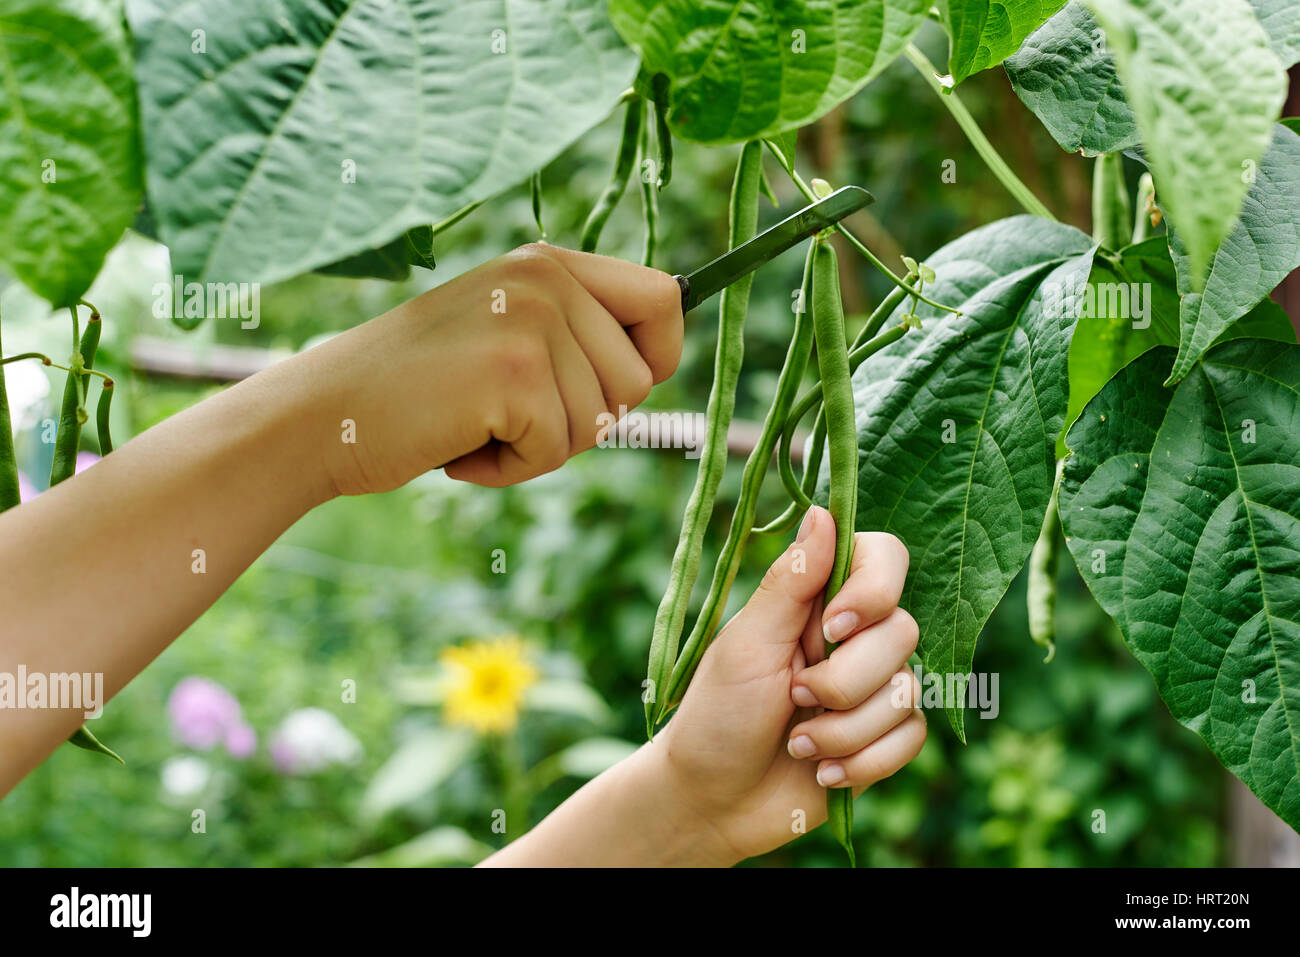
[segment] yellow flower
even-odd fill
[[[527,660],[525,644],[517,636],[504,636],[494,640],[480,641],[447,648],[440,657],[446,675],[447,689],[444,704],[444,718],[449,723],[470,726],[480,733],[511,731],[515,727],[525,690],[537,681],[538,673]]]

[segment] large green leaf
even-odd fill
[[[1288,68],[1300,60],[1300,4],[1293,0],[1249,0],[1258,19],[1268,35],[1273,49],[1284,67]]]
[[[672,80],[670,123],[676,136],[703,142],[732,142],[767,136],[812,122],[865,85],[899,55],[923,23],[929,0],[610,0],[610,16],[623,39],[640,52],[649,71],[667,74]]]
[[[1121,250],[1116,264],[1098,255],[1088,281],[1089,288],[1080,306],[1069,353],[1069,405],[1064,427],[1068,430],[1084,407],[1119,370],[1155,346],[1178,346],[1180,301],[1173,263],[1165,237],[1155,237]],[[1296,332],[1284,310],[1270,300],[1262,298],[1220,332],[1215,343],[1243,337],[1266,338],[1291,343],[1296,342]],[[1064,434],[1058,441],[1058,456],[1066,455]]]
[[[56,306],[73,305],[91,285],[106,255],[132,220],[140,195],[140,162],[137,145],[135,96],[129,43],[122,21],[120,3],[97,0],[6,0],[0,13],[0,165],[0,232],[4,236],[0,259],[25,284]]]
[[[1094,156],[1128,149],[1138,144],[1137,126],[1099,27],[1082,2],[1073,0],[1031,35],[1017,52],[1005,61],[1005,69],[1019,98],[1032,110],[1064,150]]]
[[[151,207],[177,272],[199,279],[267,282],[307,271],[386,244],[412,227],[439,221],[456,210],[517,183],[609,113],[636,73],[636,59],[612,31],[601,0],[413,0],[402,5],[379,0],[312,0],[291,4],[267,0],[129,0],[128,9],[138,44],[138,70]],[[202,39],[206,53],[191,52]]]
[[[1192,291],[1201,290],[1212,255],[1234,224],[1248,188],[1242,171],[1263,157],[1286,92],[1286,76],[1247,0],[1087,0],[1103,29],[1142,139],[1165,213],[1179,225],[1187,250]]]
[[[940,0],[939,8],[950,37],[949,70],[956,84],[977,72],[996,66],[1017,50],[1025,39],[1063,6],[1065,0]]]
[[[854,375],[860,455],[858,528],[891,531],[907,543],[912,565],[902,603],[921,625],[920,650],[924,669],[946,675],[965,675],[971,670],[978,633],[1027,558],[1039,532],[1054,481],[1054,445],[1066,411],[1066,355],[1078,287],[1085,282],[1092,261],[1093,241],[1072,227],[1027,215],[993,223],[962,237],[926,259],[939,278],[925,289],[939,301],[961,307],[960,317],[923,309],[923,327],[865,361]],[[964,710],[949,701],[948,718],[959,735],[964,735]]]
[[[1060,494],[1060,509],[1067,540],[1080,571],[1103,608],[1116,619],[1130,648],[1152,675],[1174,717],[1201,736],[1222,762],[1290,825],[1300,827],[1300,467],[1300,346],[1247,339],[1224,343],[1212,350],[1175,389],[1159,388],[1175,357],[1171,348],[1153,350],[1123,369],[1089,404],[1066,437],[1070,450]]]
[[[1258,165],[1239,219],[1214,256],[1203,292],[1192,291],[1190,260],[1180,227],[1171,228],[1169,243],[1177,271],[1178,291],[1182,297],[1180,351],[1170,375],[1170,385],[1183,378],[1228,325],[1251,309],[1300,264],[1300,135],[1281,125],[1275,125],[1271,146]]]

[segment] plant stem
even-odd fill
[[[431,226],[431,234],[435,236],[457,224],[463,219],[469,215],[482,205],[482,201],[475,201],[463,207],[437,223]]]
[[[946,106],[977,152],[997,178],[1028,213],[1055,221],[1055,217],[1047,208],[1015,174],[985,136],[978,123],[951,89],[945,89],[938,79],[938,72],[925,55],[912,43],[905,50],[906,56]]]
[[[3,370],[0,365],[0,512],[17,505],[21,499],[9,408]]]
[[[897,275],[841,223],[836,223],[834,229],[848,241],[851,245],[896,286],[904,290],[918,300],[943,311],[959,315],[960,311],[952,307],[946,306],[924,295],[916,288],[907,284],[905,280]],[[786,167],[781,152],[769,141],[765,141],[768,147],[778,159],[796,186],[810,202],[816,202],[820,199],[792,166]]]

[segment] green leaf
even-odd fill
[[[1088,279],[1088,289],[1079,304],[1076,327],[1069,347],[1069,398],[1065,429],[1074,422],[1087,402],[1124,366],[1154,346],[1177,344],[1179,301],[1175,286],[1174,268],[1163,236],[1152,238],[1119,251],[1119,267],[1098,255]],[[1058,438],[1057,455],[1065,456],[1064,434]]]
[[[531,685],[525,693],[524,702],[525,710],[546,712],[578,718],[594,724],[604,724],[610,720],[610,710],[603,698],[590,686],[581,681],[562,679],[547,679]]]
[[[1284,68],[1288,68],[1300,60],[1300,5],[1293,0],[1249,0],[1260,23],[1269,37],[1272,48]]]
[[[1066,0],[940,0],[939,8],[950,37],[949,70],[955,84],[975,73],[996,66],[1017,50],[1025,39],[1061,8]]]
[[[670,123],[676,136],[702,142],[735,142],[770,136],[810,123],[863,87],[899,55],[924,22],[927,0],[610,0],[610,16],[620,35],[640,53],[649,71],[666,73],[672,80]]]
[[[636,74],[637,60],[612,31],[601,0],[462,0],[454,4],[427,2],[397,5],[377,0],[329,3],[128,0],[128,12],[138,47],[137,68],[151,207],[162,237],[172,249],[173,267],[187,279],[271,282],[381,247],[415,226],[432,223],[521,181],[608,114]],[[192,52],[195,24],[203,26],[204,52]]]
[[[1087,0],[1104,31],[1146,151],[1163,210],[1180,228],[1187,248],[1192,289],[1200,292],[1212,255],[1234,224],[1248,187],[1241,174],[1248,163],[1257,163],[1267,148],[1286,92],[1285,74],[1247,0]]]
[[[1293,132],[1300,133],[1300,117],[1288,117],[1280,120],[1280,124]]]
[[[346,866],[368,868],[421,868],[476,864],[491,854],[494,849],[472,837],[469,833],[460,828],[442,825],[401,844],[351,862]]]
[[[115,752],[102,743],[97,737],[84,726],[75,731],[66,741],[77,747],[96,753],[102,754],[118,761],[121,765],[125,766],[124,760]]]
[[[131,54],[119,3],[96,0],[7,0],[0,18],[0,170],[0,232],[5,235],[0,260],[18,278],[57,307],[75,304],[90,286],[109,251],[132,221],[140,195],[140,162],[137,145],[135,90],[131,72]]]
[[[1182,297],[1180,349],[1167,385],[1180,381],[1230,324],[1249,310],[1300,265],[1300,136],[1283,126],[1275,125],[1271,147],[1258,164],[1238,221],[1215,254],[1202,292],[1193,292],[1189,257],[1181,228],[1170,225],[1169,244],[1177,270],[1178,292]]]
[[[435,265],[433,253],[433,239],[431,227],[427,225],[413,228],[382,247],[366,251],[337,262],[320,267],[314,271],[322,274],[358,278],[374,278],[397,281],[409,278],[411,265],[433,269]]]
[[[1037,116],[1063,150],[1093,156],[1126,150],[1138,144],[1138,129],[1099,26],[1080,0],[1073,0],[1029,37],[1016,53],[1006,60],[1004,67],[1020,100]]]
[[[390,812],[426,797],[455,772],[470,756],[475,746],[475,738],[467,732],[450,728],[434,727],[421,729],[401,744],[391,757],[382,765],[370,782],[361,800],[361,814],[366,820],[375,821]]]
[[[1154,237],[1119,251],[1119,267],[1098,255],[1088,280],[1089,288],[1080,304],[1069,353],[1069,402],[1064,428],[1068,430],[1084,407],[1119,370],[1155,346],[1178,346],[1180,301],[1173,263],[1165,237]],[[1267,338],[1294,344],[1297,336],[1284,310],[1265,298],[1221,332],[1215,343],[1243,337]],[[1057,455],[1064,458],[1066,452],[1064,433],[1058,440]]]
[[[858,528],[890,531],[910,548],[911,567],[902,603],[921,625],[920,652],[925,670],[953,676],[970,673],[978,633],[1029,555],[1039,533],[1055,479],[1054,445],[1066,412],[1066,352],[1074,320],[1068,317],[1092,262],[1093,241],[1073,227],[1028,215],[998,221],[964,236],[925,259],[938,276],[925,290],[939,301],[959,307],[961,316],[925,311],[924,331],[913,331],[866,360],[854,375],[860,454]],[[948,717],[959,736],[964,736],[964,709],[949,702]],[[824,502],[826,476],[824,470],[818,487]]]
[[[1174,390],[1159,388],[1175,357],[1172,348],[1153,350],[1123,369],[1089,404],[1066,438],[1070,449],[1059,505],[1069,547],[1086,582],[1104,609],[1115,618],[1130,649],[1155,678],[1157,688],[1176,719],[1202,737],[1219,759],[1292,827],[1300,828],[1300,561],[1300,353],[1300,346],[1245,338],[1216,346]]]
[[[563,774],[587,780],[597,776],[634,753],[639,746],[621,739],[598,737],[586,739],[568,747],[554,757],[558,768]]]

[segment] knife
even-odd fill
[[[856,186],[845,186],[799,211],[688,275],[674,275],[681,290],[683,314],[729,285],[815,233],[832,226],[854,212],[874,202],[874,196],[866,190]]]

